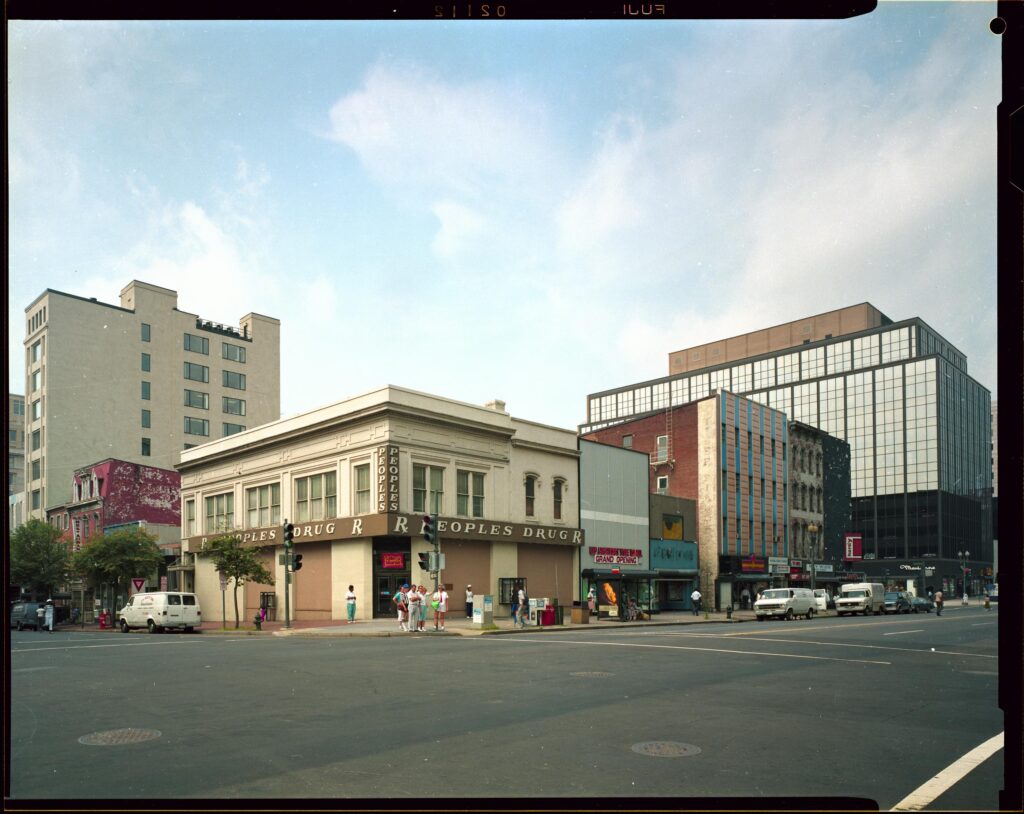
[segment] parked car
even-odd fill
[[[915,613],[923,612],[930,613],[934,608],[934,602],[929,597],[913,596],[911,599],[911,610]]]
[[[902,613],[911,613],[912,607],[909,595],[905,592],[899,592],[886,592],[884,596],[884,613],[887,614],[893,613],[897,614]]]
[[[28,602],[16,602],[11,607],[10,612],[9,627],[13,627],[20,631],[29,627],[35,630],[39,629],[37,610],[41,607],[43,607],[42,603]]]

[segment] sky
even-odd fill
[[[24,393],[24,308],[48,288],[117,305],[120,290],[134,278],[178,291],[178,308],[229,326],[251,311],[281,320],[281,406],[286,417],[390,384],[475,404],[501,398],[514,417],[570,429],[586,421],[586,395],[667,375],[670,352],[866,301],[896,321],[918,316],[967,355],[970,374],[996,396],[996,106],[1000,97],[1000,39],[988,29],[996,3],[883,3],[869,16],[836,21],[263,21],[8,21],[10,392]]]

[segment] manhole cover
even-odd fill
[[[663,757],[683,757],[697,755],[703,750],[693,745],[675,742],[654,741],[656,742],[645,742],[634,744],[631,748],[634,752],[650,756]]]
[[[610,677],[614,675],[614,673],[594,671],[583,671],[579,672],[572,672],[570,675],[577,677],[599,678],[600,677]]]
[[[93,733],[81,737],[77,740],[82,744],[99,746],[118,745],[137,743],[159,738],[162,734],[159,730],[145,729],[126,728]]]

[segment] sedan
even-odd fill
[[[934,603],[929,597],[913,596],[911,599],[911,608],[914,613],[922,612],[930,613],[934,607]]]
[[[912,609],[911,601],[909,595],[905,592],[886,592],[884,596],[884,613],[910,613]]]

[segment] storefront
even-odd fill
[[[723,610],[730,607],[739,607],[743,605],[744,589],[752,603],[760,591],[784,581],[785,577],[779,574],[772,574],[769,570],[769,557],[750,554],[742,557],[730,555],[719,555],[719,575],[715,587],[715,610]]]
[[[599,569],[587,568],[582,571],[583,583],[582,595],[585,601],[592,587],[596,592],[596,612],[599,618],[623,620],[628,619],[631,600],[639,613],[651,614],[654,581],[658,574],[654,571],[634,569],[629,571],[617,569]]]

